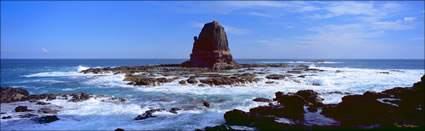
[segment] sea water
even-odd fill
[[[38,130],[53,129],[58,130],[65,129],[112,130],[119,128],[130,130],[141,130],[145,129],[162,130],[181,130],[191,130],[208,126],[213,126],[225,123],[223,116],[225,112],[234,109],[240,109],[246,111],[254,107],[267,104],[252,101],[253,98],[260,97],[272,99],[276,91],[295,92],[299,90],[310,89],[320,92],[325,104],[339,103],[346,94],[328,93],[337,91],[354,94],[361,94],[367,91],[381,91],[396,87],[410,87],[413,83],[417,82],[424,73],[424,60],[353,60],[335,59],[322,62],[311,62],[315,60],[279,59],[245,59],[235,60],[239,63],[252,64],[274,64],[307,65],[313,68],[325,70],[324,72],[318,72],[313,75],[308,75],[304,78],[297,78],[298,82],[289,79],[279,80],[268,80],[264,79],[256,83],[252,83],[241,86],[212,86],[200,87],[196,85],[179,85],[178,80],[158,86],[138,86],[128,85],[123,80],[125,76],[121,74],[106,73],[101,75],[78,73],[88,68],[166,64],[176,64],[184,62],[184,59],[28,59],[1,59],[1,87],[13,87],[27,89],[31,94],[54,93],[65,93],[80,92],[124,98],[128,100],[125,104],[105,103],[98,99],[90,99],[86,101],[75,103],[62,100],[54,100],[48,102],[63,107],[58,114],[60,120],[46,124],[38,124],[29,119],[14,118],[5,120],[1,118],[1,130],[8,130]],[[156,117],[138,121],[132,119],[150,109],[156,109],[160,108],[169,109],[174,107],[182,109],[176,114],[165,112],[155,113]],[[282,68],[267,68],[269,74],[281,74],[287,71]],[[209,101],[212,107],[207,108],[202,105],[202,101]],[[275,84],[265,84],[265,81],[275,81]],[[268,74],[256,75],[262,79]],[[321,86],[313,86],[312,83],[319,83]],[[2,105],[2,109],[7,108]],[[184,80],[188,78],[180,78]]]

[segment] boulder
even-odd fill
[[[0,103],[6,103],[19,101],[23,101],[27,99],[27,96],[29,96],[29,92],[23,89],[7,87],[7,88],[0,87],[1,92],[0,99]]]
[[[256,98],[254,99],[253,100],[253,101],[258,102],[266,102],[268,103],[273,102],[269,99],[265,98]]]
[[[207,101],[203,101],[203,105],[208,108],[210,107],[210,103]]]
[[[45,116],[37,118],[34,119],[35,122],[42,124],[49,123],[59,120],[59,118],[55,115],[51,116]]]
[[[190,76],[188,80],[187,78],[187,83],[191,84],[195,84],[199,81],[196,80],[196,77],[191,76],[191,78]]]
[[[36,114],[29,113],[25,114],[19,115],[20,118],[31,118],[37,116]]]
[[[194,36],[194,42],[192,52],[190,56],[190,60],[187,61],[182,64],[183,67],[204,67],[212,69],[231,69],[240,66],[233,60],[232,55],[228,46],[228,42],[226,34],[223,26],[216,21],[205,24],[201,32],[198,37]]]
[[[301,90],[295,93],[295,94],[303,97],[304,99],[305,100],[310,103],[314,105],[323,105],[322,103],[324,99],[318,96],[320,95],[316,92],[312,90]]]
[[[265,77],[268,79],[272,79],[279,80],[286,78],[285,77],[284,75],[272,74]]]
[[[55,110],[50,108],[40,108],[38,111],[38,113],[43,114],[58,114],[56,113],[60,111],[59,110]]]
[[[4,116],[0,119],[9,119],[13,117],[10,116]]]
[[[15,108],[15,112],[29,112],[34,110],[31,110],[27,109],[27,106],[18,106]]]
[[[224,114],[224,118],[227,124],[234,125],[249,126],[251,122],[249,118],[248,112],[247,114],[246,112],[236,109],[229,111]]]

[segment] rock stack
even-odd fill
[[[192,50],[192,54],[190,55],[190,59],[182,64],[183,67],[206,67],[212,69],[231,69],[240,66],[233,60],[232,55],[228,46],[228,42],[226,34],[223,26],[218,23],[217,21],[213,21],[213,22],[205,24],[201,32],[198,37],[194,36],[194,45]]]

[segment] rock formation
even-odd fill
[[[228,42],[226,34],[223,26],[218,23],[217,21],[213,21],[213,22],[205,24],[201,32],[198,37],[194,36],[194,45],[192,50],[192,54],[190,56],[190,60],[183,63],[182,66],[185,67],[207,67],[211,69],[231,69],[239,66],[233,59],[230,50],[228,46]]]

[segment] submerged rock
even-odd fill
[[[29,112],[34,110],[31,110],[27,109],[27,106],[18,106],[15,108],[15,112]]]
[[[38,116],[38,115],[30,113],[25,114],[19,115],[20,118],[31,118],[37,116]]]
[[[203,101],[203,105],[208,108],[210,107],[210,103],[207,101]]]
[[[13,117],[10,116],[4,116],[0,119],[9,119]]]
[[[58,114],[56,113],[60,111],[59,110],[55,110],[50,108],[40,108],[38,111],[38,113],[43,114]]]
[[[49,123],[59,120],[59,118],[55,115],[51,116],[45,116],[37,118],[34,119],[35,122],[42,124]]]
[[[272,74],[265,77],[268,79],[272,79],[279,80],[286,78],[285,77],[284,75]]]
[[[272,100],[265,98],[256,98],[254,99],[253,100],[253,101],[258,102],[265,102],[269,103],[273,101]]]
[[[213,22],[205,24],[201,32],[198,37],[194,36],[194,42],[192,52],[190,56],[190,60],[183,63],[182,66],[185,67],[206,67],[212,69],[231,69],[240,66],[233,60],[232,55],[228,46],[228,42],[226,34],[223,26],[218,23],[217,21],[213,21]]]

